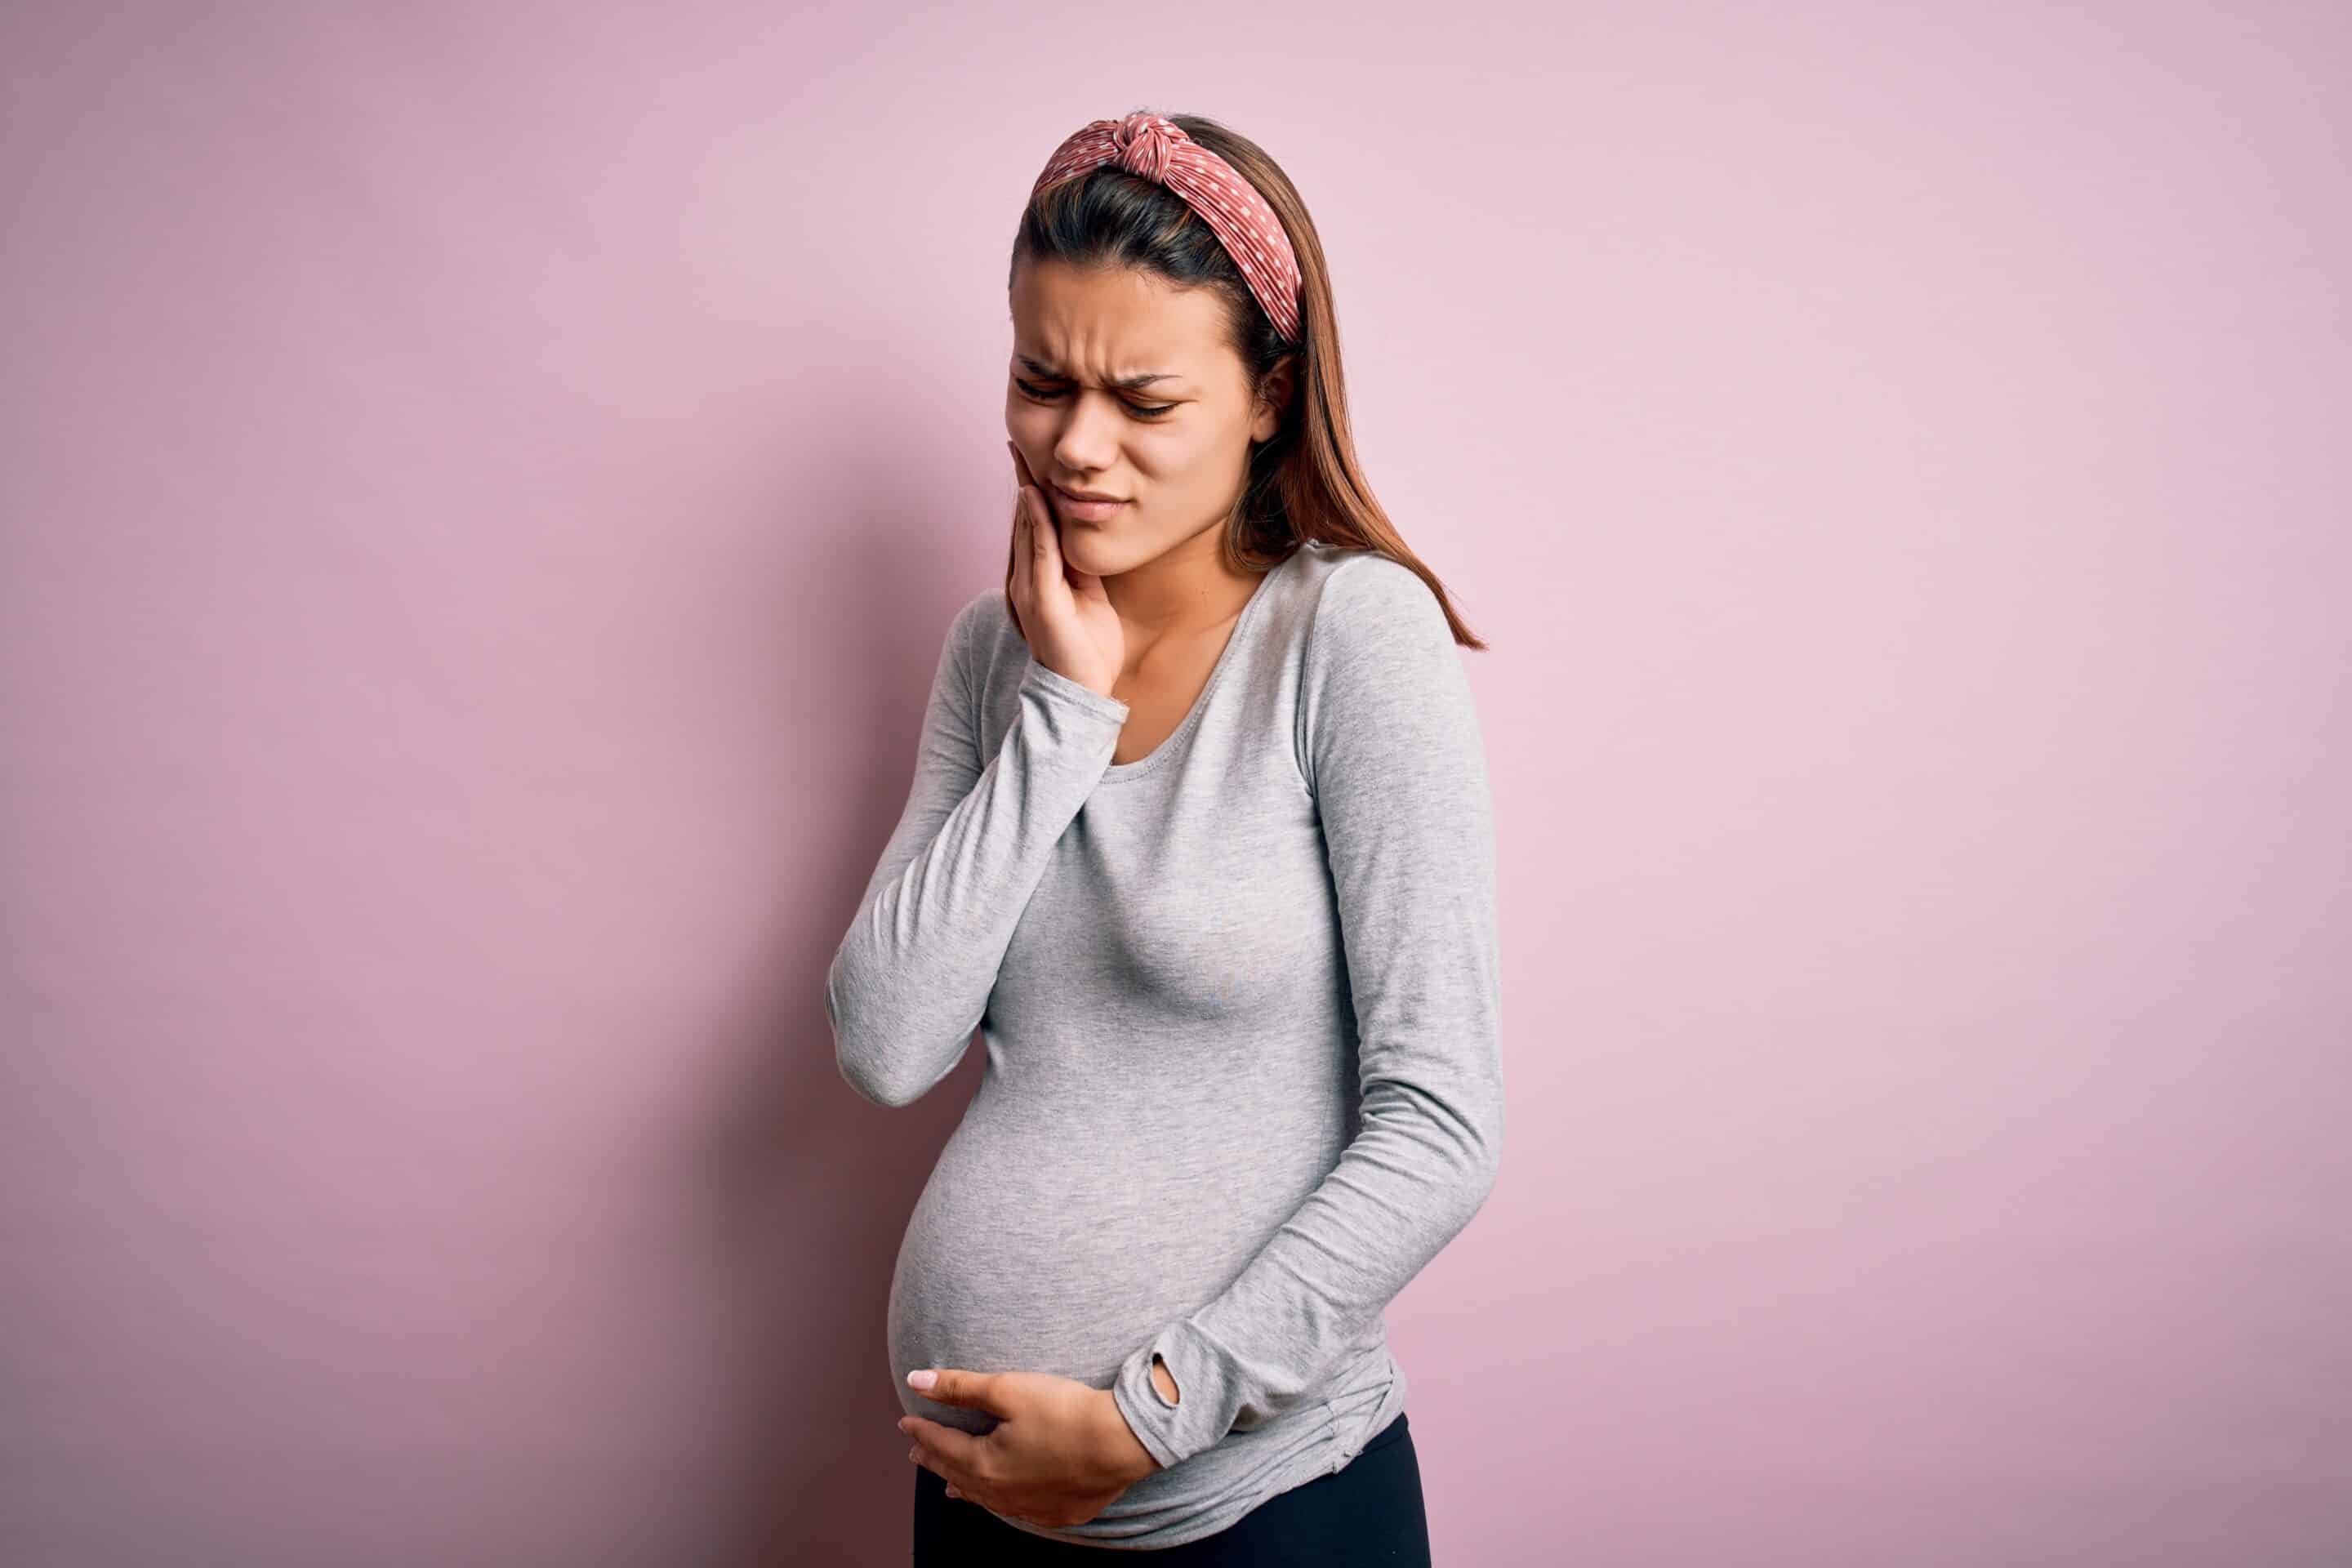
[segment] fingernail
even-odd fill
[[[936,1384],[936,1372],[929,1370],[919,1370],[909,1373],[908,1379],[909,1385],[918,1389],[929,1389]]]

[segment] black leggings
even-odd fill
[[[1431,1555],[1419,1467],[1405,1413],[1401,1412],[1344,1468],[1272,1497],[1217,1533],[1175,1546],[1124,1555],[1147,1559],[1157,1568],[1351,1568],[1357,1564],[1385,1564],[1399,1568],[1430,1568]],[[1101,1565],[1119,1550],[1037,1537],[1006,1523],[968,1500],[947,1499],[943,1477],[917,1466],[913,1529],[913,1568],[971,1568],[977,1564]]]

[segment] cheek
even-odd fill
[[[1221,449],[1217,443],[1205,439],[1199,431],[1158,431],[1148,443],[1150,461],[1156,479],[1171,487],[1181,488],[1215,484],[1221,469]]]

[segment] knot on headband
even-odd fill
[[[1222,157],[1192,138],[1171,119],[1147,111],[1136,111],[1118,120],[1095,120],[1065,140],[1033,186],[1032,197],[1065,180],[1079,177],[1107,163],[1170,189],[1202,216],[1234,259],[1278,333],[1286,340],[1297,339],[1301,274],[1286,230],[1262,195]]]
[[[1189,141],[1189,136],[1172,123],[1139,111],[1123,119],[1109,132],[1114,145],[1119,149],[1118,163],[1126,172],[1157,183],[1165,183],[1180,138]]]

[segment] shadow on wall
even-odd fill
[[[983,579],[912,595],[902,577],[907,551],[893,546],[831,579],[873,586],[877,603],[838,623],[866,630],[838,656],[840,668],[869,675],[852,709],[875,716],[855,734],[862,752],[838,773],[840,800],[812,808],[841,827],[824,838],[782,934],[772,991],[750,996],[706,1121],[699,1188],[713,1226],[704,1247],[720,1364],[730,1370],[730,1470],[715,1483],[730,1517],[714,1529],[724,1568],[904,1563],[908,1547],[915,1468],[907,1459],[886,1340],[888,1286],[904,1226],[937,1157],[979,1082],[977,1049],[916,1106],[888,1111],[864,1101],[840,1077],[823,998],[825,968],[903,805],[939,642],[955,612]],[[888,540],[888,527],[847,531],[853,540]]]

